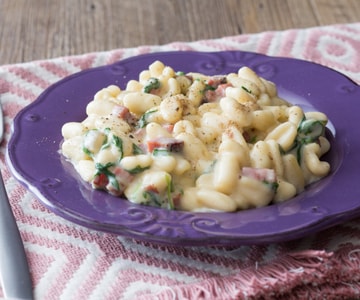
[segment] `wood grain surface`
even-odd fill
[[[351,23],[360,21],[360,0],[354,0],[166,0],[23,0],[0,0],[0,65],[90,52],[145,45],[163,44],[176,41],[190,41],[266,31],[319,26],[340,23]]]

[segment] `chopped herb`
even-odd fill
[[[299,165],[301,164],[302,156],[301,157],[303,144],[299,144],[297,147],[296,152],[297,161]]]
[[[167,190],[168,206],[169,209],[174,209],[174,205],[172,195],[173,190],[174,192],[174,188],[172,179],[170,175],[168,175],[167,177],[166,175]]]
[[[101,150],[109,148],[111,144],[110,143],[110,139],[109,141],[108,135],[110,134],[111,130],[111,129],[107,127],[107,128],[104,129],[105,138],[102,145]]]
[[[120,153],[120,161],[123,157],[123,143],[122,139],[115,135],[112,135],[112,138],[113,142],[118,149]]]
[[[282,148],[280,144],[278,144],[280,154],[283,155],[287,154],[286,153],[286,151]]]
[[[102,145],[101,150],[105,149],[110,147],[110,143],[107,136],[106,136]],[[106,134],[109,134],[107,133],[109,132],[105,131]]]
[[[154,192],[154,191],[149,190],[145,190],[144,192],[143,190],[143,198],[148,201],[144,204],[155,206],[161,207],[161,202],[159,198],[159,194]]]
[[[120,189],[119,182],[117,181],[115,176],[113,175],[108,175],[108,178],[111,185],[118,191],[120,191]]]
[[[250,90],[244,86],[242,86],[240,87],[248,93],[251,94],[252,93],[251,90]]]
[[[88,148],[84,147],[82,149],[85,154],[91,157],[93,157],[93,154]]]
[[[156,78],[153,78],[153,77],[149,79],[145,85],[143,89],[143,92],[148,93],[150,93],[153,89],[157,89],[160,88],[160,80]]]
[[[141,128],[145,127],[148,123],[148,119],[150,114],[157,112],[157,109],[152,109],[154,110],[150,110],[144,113],[140,118],[138,122],[138,127]]]
[[[207,166],[204,171],[203,174],[205,174],[213,172],[215,166],[217,162],[217,160],[213,160],[210,165]]]
[[[255,135],[251,137],[249,143],[254,144],[255,144],[257,140],[257,136]]]
[[[152,153],[155,156],[165,156],[170,155],[170,153],[167,149],[161,148],[155,148]]]
[[[136,155],[141,154],[143,154],[144,153],[142,149],[137,145],[134,143],[132,145],[132,154]]]
[[[279,186],[278,182],[269,182],[265,180],[261,182],[263,182],[266,186],[267,185],[270,189],[276,193],[277,190]]]
[[[133,175],[138,174],[150,168],[150,166],[142,167],[138,165],[139,166],[137,166],[134,168],[130,170],[125,170],[128,172]]]
[[[104,138],[103,139],[102,143],[105,143],[107,139],[106,135],[103,134],[103,133],[96,129],[89,129],[85,134],[83,144],[83,149],[82,147],[83,152],[93,158],[95,154],[94,151],[98,150],[96,149],[92,149],[94,140],[96,140],[100,138]]]
[[[302,156],[302,149],[304,145],[315,142],[319,139],[319,137],[324,135],[325,127],[326,123],[321,121],[312,119],[308,119],[304,116],[302,120],[299,124],[297,131],[297,135],[293,146],[286,152],[295,151],[298,163],[301,164]]]
[[[108,169],[109,167],[114,166],[114,163],[110,163],[112,162],[108,163],[104,165],[100,163],[96,163],[95,166],[95,167],[99,172],[104,173],[109,172]]]
[[[215,91],[216,89],[217,88],[209,84],[206,84],[204,89],[203,92],[204,93],[209,90],[211,91]]]
[[[97,170],[95,176],[100,176],[98,175],[104,174],[108,179],[110,183],[115,189],[119,191],[120,189],[120,187],[115,175],[107,168],[114,166],[114,163],[108,163],[104,165],[96,162],[95,167]]]
[[[178,71],[177,73],[176,71],[176,76],[183,76],[186,74],[182,71]]]
[[[302,143],[306,144],[309,143],[316,141],[319,137],[323,135],[325,127],[324,123],[318,120],[314,120],[310,119],[309,120],[305,119],[299,124],[298,131],[298,136]]]

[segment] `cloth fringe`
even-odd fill
[[[259,299],[263,300],[294,299],[319,299],[323,300],[344,299],[360,299],[360,247],[349,244],[334,252],[329,252],[317,250],[310,250],[287,254],[264,265],[258,265],[245,269],[238,273],[223,277],[214,277],[203,281],[168,288],[157,294],[155,298],[145,294],[139,295],[139,299],[146,300],[157,299],[161,300],[206,299],[219,299],[223,300],[232,299],[246,300]]]

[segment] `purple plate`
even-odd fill
[[[360,142],[358,131],[360,111],[360,88],[348,78],[335,71],[320,65],[295,59],[270,57],[248,52],[230,51],[213,53],[195,52],[167,52],[148,54],[123,60],[111,65],[87,70],[68,77],[51,86],[34,102],[22,110],[14,120],[12,136],[8,146],[8,162],[15,176],[38,197],[43,204],[55,213],[75,223],[97,230],[159,243],[183,245],[235,245],[268,243],[300,238],[360,215]],[[85,117],[85,107],[98,90],[111,84],[116,84],[123,88],[129,79],[137,79],[140,71],[146,69],[155,60],[159,60],[179,71],[193,71],[212,75],[233,72],[246,65],[255,70],[259,75],[276,83],[281,97],[308,110],[320,110],[329,116],[328,134],[332,147],[325,159],[331,163],[331,175],[309,187],[297,197],[280,204],[233,213],[197,213],[168,210],[134,204],[101,191],[92,190],[89,185],[81,181],[70,164],[61,157],[59,150],[62,139],[61,128],[64,123],[71,121],[82,121]]]

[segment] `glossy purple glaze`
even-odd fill
[[[230,51],[213,53],[195,52],[168,52],[148,54],[123,60],[108,66],[87,70],[68,77],[50,87],[33,103],[22,110],[15,118],[13,132],[8,148],[8,162],[15,176],[36,195],[43,204],[55,213],[71,221],[93,229],[160,243],[184,245],[235,245],[268,243],[300,238],[360,215],[360,185],[358,181],[360,173],[360,143],[357,126],[360,114],[360,88],[345,76],[320,65],[295,59],[270,57],[248,52]],[[104,192],[92,190],[90,186],[80,180],[70,164],[63,159],[59,153],[62,125],[69,121],[80,121],[85,118],[85,107],[98,90],[110,84],[116,84],[123,88],[128,80],[137,79],[140,71],[146,69],[155,60],[159,60],[179,71],[193,71],[209,74],[223,74],[236,71],[242,66],[248,66],[256,71],[259,75],[276,83],[280,95],[294,104],[299,104],[305,109],[319,110],[327,114],[330,120],[329,137],[332,141],[332,148],[326,158],[332,165],[331,174],[296,197],[283,203],[262,208],[232,213],[195,213],[167,210],[133,204],[123,199],[116,198]]]

